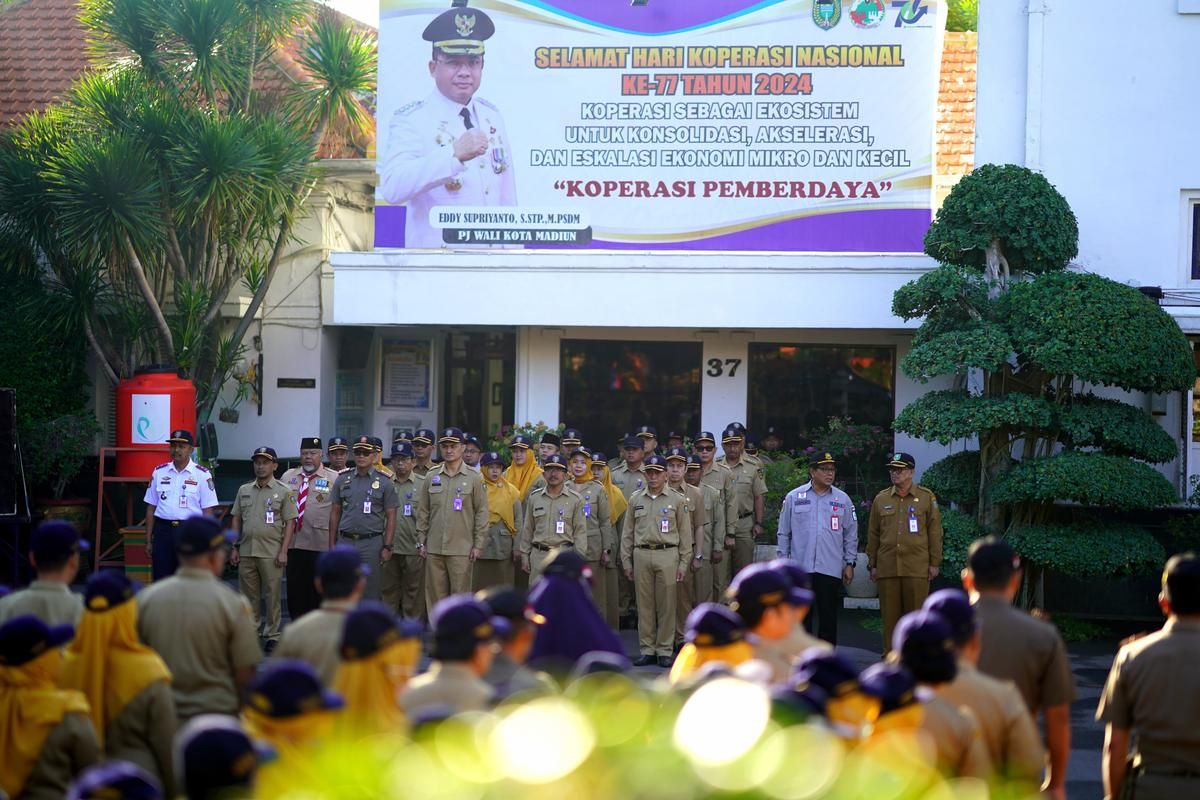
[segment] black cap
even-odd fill
[[[886,465],[889,468],[897,468],[901,469],[905,468],[914,469],[916,465],[914,457],[910,454],[902,452],[894,452]]]
[[[176,744],[182,774],[175,775],[186,798],[199,798],[235,796],[230,790],[239,788],[248,790],[252,784],[261,757],[249,736],[242,730],[236,718],[218,714],[207,714],[193,718],[179,732]]]
[[[106,571],[93,574],[86,583],[84,594],[85,607],[88,611],[97,612],[104,612],[117,607],[132,599],[136,593],[136,585],[127,577],[123,573],[115,571]]]
[[[473,433],[463,432],[463,441],[464,445],[475,445],[477,448],[482,449],[480,442],[477,436]]]
[[[680,447],[674,447],[667,450],[665,454],[665,458],[668,462],[673,460],[677,460],[686,462],[688,458],[687,451]]]
[[[469,594],[456,594],[445,598],[435,605],[430,616],[435,638],[447,641],[473,641],[477,643],[485,642],[507,634],[511,626],[503,618],[493,614],[488,605]]]
[[[710,647],[718,647],[728,645],[745,639],[746,625],[740,616],[726,606],[711,602],[705,602],[698,605],[689,613],[685,623],[685,640],[697,646]]]
[[[114,797],[123,800],[161,800],[163,796],[163,789],[157,778],[151,775],[144,769],[128,761],[111,760],[102,762],[83,771],[70,786],[66,795],[66,800],[109,800]]]
[[[863,694],[877,698],[880,702],[880,713],[885,714],[901,709],[918,701],[916,694],[917,683],[915,678],[907,668],[898,663],[880,663],[871,666],[860,675],[860,683]]]
[[[941,615],[949,625],[957,645],[961,646],[970,640],[977,629],[974,610],[966,593],[956,588],[947,588],[936,591],[928,596],[922,606],[923,609],[934,611]]]
[[[712,432],[706,431],[700,431],[693,439],[693,444],[697,444],[701,442],[708,442],[716,445],[716,439]]]
[[[652,438],[657,439],[657,432],[655,426],[645,425],[637,427],[636,436],[643,438]]]
[[[393,442],[391,454],[392,458],[412,458],[414,455],[411,442],[407,441],[397,441]]]
[[[166,442],[170,444],[180,443],[194,446],[195,442],[194,436],[192,432],[185,429],[179,429],[171,432],[170,436]]]
[[[582,446],[578,446],[571,451],[568,458],[574,458],[575,456],[579,456],[591,461],[593,457],[592,452],[587,448]]]
[[[329,452],[349,450],[349,446],[347,441],[344,437],[336,436],[330,438],[327,443],[326,448]]]
[[[420,637],[421,624],[413,620],[400,619],[386,606],[380,602],[367,600],[360,603],[347,617],[343,626],[339,649],[342,659],[348,661],[365,659],[398,641]]]
[[[902,616],[894,629],[891,643],[893,651],[899,654],[899,661],[912,672],[919,682],[940,683],[952,681],[956,674],[957,658],[951,626],[941,614],[928,610],[918,610]]]
[[[542,434],[539,444],[548,444],[557,446],[561,445],[560,437],[556,434],[551,432],[546,432]]]
[[[648,471],[664,471],[666,468],[666,460],[661,456],[654,454],[645,459],[643,466],[643,470]]]
[[[744,430],[732,427],[728,427],[723,431],[722,438],[722,443],[736,441],[744,441]]]
[[[530,438],[524,435],[518,434],[513,437],[510,443],[510,449],[531,449],[532,445]]]
[[[447,443],[456,444],[463,443],[464,437],[462,430],[456,427],[448,427],[443,429],[438,439],[438,444]]]
[[[836,467],[836,460],[830,452],[815,452],[809,455],[808,464],[811,467],[830,465]]]
[[[489,451],[482,454],[480,460],[480,466],[487,466],[493,464],[499,464],[503,466],[504,462],[503,458],[499,452],[495,451]]]
[[[482,55],[485,51],[484,41],[491,37],[495,31],[494,23],[488,15],[480,10],[467,8],[467,0],[453,0],[451,9],[440,14],[423,31],[423,39],[430,42],[440,51],[449,55]]]
[[[582,434],[578,429],[568,428],[563,431],[561,439],[561,444],[565,446],[578,446],[582,444]]]
[[[566,470],[568,465],[566,459],[564,459],[562,455],[556,453],[546,458],[542,465],[543,469],[546,469],[552,467],[559,468]]]
[[[499,585],[480,591],[475,594],[476,599],[482,601],[490,608],[492,615],[506,618],[512,620],[524,620],[527,601],[526,593],[511,586]]]
[[[322,450],[322,443],[320,437],[305,437],[301,439],[300,450],[311,449]]]
[[[371,441],[372,449],[376,452],[382,453],[383,447],[383,442],[381,438],[376,436],[371,436]]]
[[[686,437],[681,431],[672,430],[667,433],[666,437],[667,441],[674,439],[678,439],[682,442]]]
[[[49,650],[64,645],[74,637],[74,626],[68,625],[49,626],[39,618],[31,614],[12,617],[0,627],[0,666],[15,667],[33,660]]]
[[[590,456],[593,462],[593,464],[602,463],[607,461],[606,454],[600,451],[593,451]]]
[[[434,432],[430,429],[423,428],[416,430],[412,437],[412,443],[415,445],[432,445],[435,438]]]
[[[703,463],[697,455],[689,455],[687,461],[687,469],[702,469]]]
[[[178,527],[176,537],[176,552],[182,556],[192,556],[205,554],[216,550],[233,541],[237,537],[233,531],[225,530],[215,518],[202,514],[197,514],[183,521]]]
[[[260,446],[253,451],[252,460],[259,457],[263,457],[277,463],[278,461],[276,452],[273,448],[266,446]]]
[[[248,705],[265,716],[276,719],[289,719],[311,711],[341,709],[345,704],[343,698],[336,692],[324,689],[320,677],[312,666],[306,662],[292,659],[271,661],[254,679],[249,688]]]
[[[747,429],[743,423],[734,421],[736,422],[731,422],[726,425],[726,429],[732,429],[737,431],[744,435],[746,433]]]
[[[374,450],[373,437],[364,434],[357,437],[352,445],[351,449],[355,451],[366,451],[370,452]]]
[[[68,558],[76,552],[90,550],[89,544],[72,525],[62,520],[51,519],[43,522],[37,527],[31,537],[30,553],[39,564],[48,565],[65,563]]]
[[[643,441],[638,435],[629,435],[624,438],[622,445],[622,449],[632,449],[643,450]]]
[[[413,433],[411,429],[405,428],[400,428],[395,431],[393,438],[393,443],[400,442],[406,442],[411,443],[413,439]]]

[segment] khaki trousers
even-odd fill
[[[640,652],[644,655],[656,655],[660,657],[670,657],[673,652],[677,590],[675,578],[678,567],[679,549],[673,547],[663,550],[633,549],[634,576],[638,613],[638,628]]]
[[[265,639],[272,641],[278,641],[280,637],[281,623],[281,600],[283,568],[276,565],[273,557],[251,557],[241,556],[238,565],[239,589],[251,606],[256,632]],[[264,630],[262,624],[263,619],[260,608],[264,593],[266,608],[266,625]]]
[[[467,556],[448,556],[429,554],[426,559],[425,593],[427,610],[431,614],[436,603],[452,594],[467,593],[471,592],[472,572],[472,564]]]
[[[417,555],[394,554],[380,569],[381,594],[383,603],[401,616],[412,619],[423,619],[426,615],[424,589],[425,566],[424,559]]]
[[[512,586],[514,581],[514,564],[511,558],[503,559],[478,559],[473,565],[472,590],[478,592],[496,586]]]
[[[530,560],[529,587],[532,591],[532,589],[540,579],[546,564],[550,559],[552,551],[545,551],[535,547],[530,551],[529,562]]]
[[[731,577],[732,550],[724,549],[723,544],[721,547],[722,559],[720,563],[713,566],[713,584],[711,601],[719,603],[724,602],[724,594],[730,583]]]
[[[893,631],[900,618],[905,614],[919,609],[929,593],[929,580],[925,578],[893,577],[895,578],[878,578],[877,582],[882,620],[883,653],[887,655],[890,651]]]
[[[586,561],[592,572],[591,585],[591,592],[593,601],[597,609],[603,617],[606,604],[606,589],[604,575],[607,570],[598,559],[594,561]]]
[[[686,619],[696,605],[695,596],[695,580],[694,561],[688,565],[683,581],[676,583],[676,621],[674,643],[676,650],[683,645]]]
[[[712,601],[714,596],[714,577],[715,569],[710,559],[706,558],[701,562],[701,566],[692,570],[693,594],[694,604]]]
[[[618,599],[619,591],[618,574],[623,572],[612,563],[609,567],[603,568],[597,577],[597,584],[604,583],[604,602],[601,611],[608,625],[614,629],[618,628],[620,615],[618,607]]]
[[[730,573],[731,579],[747,566],[753,563],[755,544],[752,531],[753,525],[753,517],[749,516],[738,520],[735,529],[735,542],[733,550],[727,554],[731,556]]]

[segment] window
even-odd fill
[[[1195,280],[1200,278],[1200,201],[1191,205],[1191,277]]]
[[[561,344],[561,368],[560,421],[580,429],[584,435],[586,444],[613,457],[620,437],[642,424],[654,425],[664,439],[668,429],[680,428],[689,433],[697,430],[700,423],[702,345],[698,343],[585,340],[563,340]]]

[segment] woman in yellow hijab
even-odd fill
[[[532,443],[530,439],[523,435],[515,435],[510,444],[513,459],[513,463],[505,470],[503,478],[517,488],[522,500],[526,499],[527,495],[534,484],[542,475],[542,469],[538,464],[531,451]]]
[[[73,776],[100,760],[100,750],[89,716],[88,702],[80,692],[58,688],[63,659],[62,646],[72,639],[75,630],[69,625],[49,627],[32,614],[13,617],[0,627],[0,791],[10,798],[64,798]]]
[[[503,477],[503,460],[498,452],[490,451],[482,454],[479,465],[486,490],[489,515],[487,536],[482,554],[475,562],[472,575],[472,589],[478,592],[494,586],[512,585],[514,581],[514,539],[520,526],[521,502],[521,492]]]
[[[672,666],[669,678],[671,685],[678,684],[706,664],[713,662],[723,663],[732,668],[755,657],[753,647],[746,639],[746,626],[742,618],[725,606],[706,601],[696,606],[689,615],[685,624],[685,643]]]
[[[421,625],[415,621],[399,619],[382,603],[366,601],[348,615],[343,630],[340,649],[342,662],[338,669],[333,689],[345,699],[346,707],[341,719],[349,735],[355,737],[400,736],[406,732],[406,720],[398,701],[399,696],[417,669],[421,652]]]
[[[168,794],[173,791],[172,744],[176,731],[174,702],[170,686],[171,675],[165,664],[155,651],[140,642],[137,633],[137,608],[134,584],[120,572],[103,572],[93,575],[87,582],[84,598],[85,611],[75,638],[68,651],[62,673],[61,686],[83,693],[90,706],[90,715],[100,744],[109,758],[130,761],[159,779]]]
[[[608,495],[611,524],[618,543],[620,538],[620,526],[623,515],[628,506],[628,502],[620,488],[613,483],[611,473],[604,453],[597,451],[591,454],[591,469],[593,478],[603,486]],[[619,607],[618,560],[616,551],[604,569],[594,574],[593,581],[595,585],[604,584],[604,603],[600,608],[606,622],[615,629],[619,623]]]

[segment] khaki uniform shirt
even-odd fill
[[[425,544],[427,553],[445,556],[467,556],[472,548],[482,550],[486,542],[489,515],[486,488],[480,474],[460,464],[458,473],[450,475],[443,464],[430,470],[418,493],[418,514],[416,527],[418,542]]]
[[[692,557],[692,526],[685,495],[665,486],[658,496],[651,496],[649,489],[639,490],[630,497],[629,506],[622,522],[621,541],[621,563],[625,570],[633,570],[633,552],[636,547],[645,546],[674,545],[678,552],[678,568],[681,572],[686,570]]]
[[[318,608],[304,615],[284,628],[280,641],[273,654],[275,658],[298,659],[308,663],[317,671],[326,687],[331,687],[341,661],[340,646],[343,629],[347,615],[356,607],[356,602],[344,600],[324,600]]]
[[[342,505],[337,533],[372,534],[382,534],[386,527],[388,510],[396,509],[400,504],[393,479],[371,466],[366,475],[359,475],[356,467],[338,475],[331,497],[332,502]]]
[[[751,641],[753,646],[754,658],[770,668],[772,685],[782,683],[788,680],[795,657],[790,651],[786,639],[777,641],[764,639],[754,636]]]
[[[720,491],[709,485],[701,483],[699,487],[703,492],[704,547],[703,556],[705,560],[711,560],[714,550],[723,549],[723,540],[726,531],[725,512],[725,505]]]
[[[971,777],[989,781],[993,778],[993,769],[978,724],[972,712],[961,710],[935,695],[929,695],[926,690],[922,695],[923,718],[919,728],[931,737],[936,749],[937,768],[946,777]]]
[[[242,596],[222,583],[210,572],[201,568],[181,567],[174,576],[153,584],[137,594],[139,635],[143,642],[158,652],[171,672],[177,714],[181,722],[203,713],[238,714],[239,699],[235,677],[237,671],[257,665],[262,655],[248,602]]]
[[[297,530],[292,542],[292,549],[321,552],[327,550],[329,545],[329,534],[328,530],[332,505],[332,492],[338,473],[327,467],[321,466],[308,476],[308,491],[305,502],[305,509],[301,527]],[[287,470],[280,479],[292,493],[297,499],[306,474],[301,467]]]
[[[410,719],[422,711],[437,708],[449,709],[455,714],[471,711],[485,711],[490,707],[495,696],[493,688],[483,681],[464,663],[434,661],[427,672],[413,678],[400,697],[400,704]]]
[[[90,717],[85,714],[73,712],[65,715],[57,725],[50,730],[23,788],[14,800],[62,800],[66,795],[70,784],[79,773],[102,760],[102,755]]]
[[[177,728],[175,704],[169,681],[159,680],[150,684],[131,700],[109,724],[105,733],[105,753],[107,758],[132,762],[160,779],[166,790],[164,794],[169,797],[173,796],[173,762],[172,747]]]
[[[701,467],[701,483],[714,489],[719,492],[724,506],[725,529],[718,532],[718,539],[722,548],[724,547],[724,538],[733,536],[738,517],[738,507],[732,471],[725,465],[714,461],[710,468]]]
[[[28,587],[0,599],[0,625],[14,617],[31,614],[36,616],[49,626],[69,624],[77,627],[82,617],[84,608],[82,596],[71,592],[69,587],[62,583],[38,580],[34,580]]]
[[[620,488],[627,501],[634,492],[644,489],[646,484],[644,471],[640,467],[637,471],[629,469],[628,463],[622,460],[618,467],[610,470],[612,483]]]
[[[286,524],[296,519],[297,513],[295,496],[285,483],[271,477],[265,486],[260,486],[256,480],[239,487],[236,501],[231,510],[232,515],[240,520],[241,529],[238,545],[240,556],[273,558],[279,553],[283,540]]]
[[[706,511],[704,501],[704,493],[702,487],[694,487],[685,482],[679,487],[670,486],[685,496],[687,503],[687,507],[692,523],[693,558],[696,554],[696,541],[700,542],[701,553],[707,545],[705,536],[706,526]]]
[[[1115,727],[1136,732],[1136,749],[1142,765],[1153,768],[1200,773],[1200,721],[1196,713],[1196,699],[1200,690],[1200,621],[1173,618],[1159,631],[1122,646],[1115,658],[1096,713],[1096,719]]]
[[[586,531],[586,537],[577,542],[577,547],[587,560],[594,562],[600,560],[603,552],[613,553],[619,547],[611,514],[610,502],[607,490],[600,482],[593,480],[582,484],[574,483],[570,487],[583,498],[583,514]]]
[[[876,569],[878,578],[908,577],[913,578],[928,578],[928,567],[941,567],[943,555],[943,530],[936,496],[926,488],[913,483],[907,495],[902,498],[892,486],[881,491],[872,502],[868,532],[867,554],[869,567]],[[915,520],[916,531],[912,533],[910,520]]]
[[[411,471],[416,475],[422,477],[427,477],[428,473],[438,465],[431,463],[427,465],[419,462],[415,462]]]
[[[761,465],[758,461],[749,456],[743,456],[734,466],[726,462],[722,463],[731,471],[733,478],[734,506],[737,514],[735,524],[747,528],[753,525],[753,517],[755,509],[755,499],[766,495],[767,489]]]
[[[1032,718],[1020,694],[1011,682],[997,680],[979,672],[973,665],[960,660],[956,678],[951,683],[939,685],[935,690],[939,697],[954,706],[970,710],[978,724],[993,767],[998,777],[1005,781],[1019,782],[1032,791],[1040,784],[1044,761],[1044,753],[1039,734]]]
[[[1030,712],[1036,714],[1039,708],[1069,704],[1075,699],[1075,685],[1065,647],[1057,629],[1050,623],[1037,619],[1017,609],[1002,597],[982,596],[975,604],[976,618],[981,630],[982,647],[977,667],[979,671],[998,679],[1012,681],[1022,696]]]
[[[584,499],[569,486],[564,486],[559,496],[551,496],[546,489],[536,489],[531,492],[526,502],[526,512],[518,546],[520,554],[529,555],[536,545],[540,551],[567,545],[584,551],[587,544],[587,527],[583,512]]]
[[[833,645],[808,633],[801,624],[796,624],[781,644],[782,649],[790,656],[793,661],[797,660],[804,651],[814,647],[824,651],[833,651]]]
[[[406,480],[394,480],[399,501],[393,543],[393,553],[400,555],[417,555],[417,541],[416,520],[418,501],[418,494],[425,479],[412,472]]]

